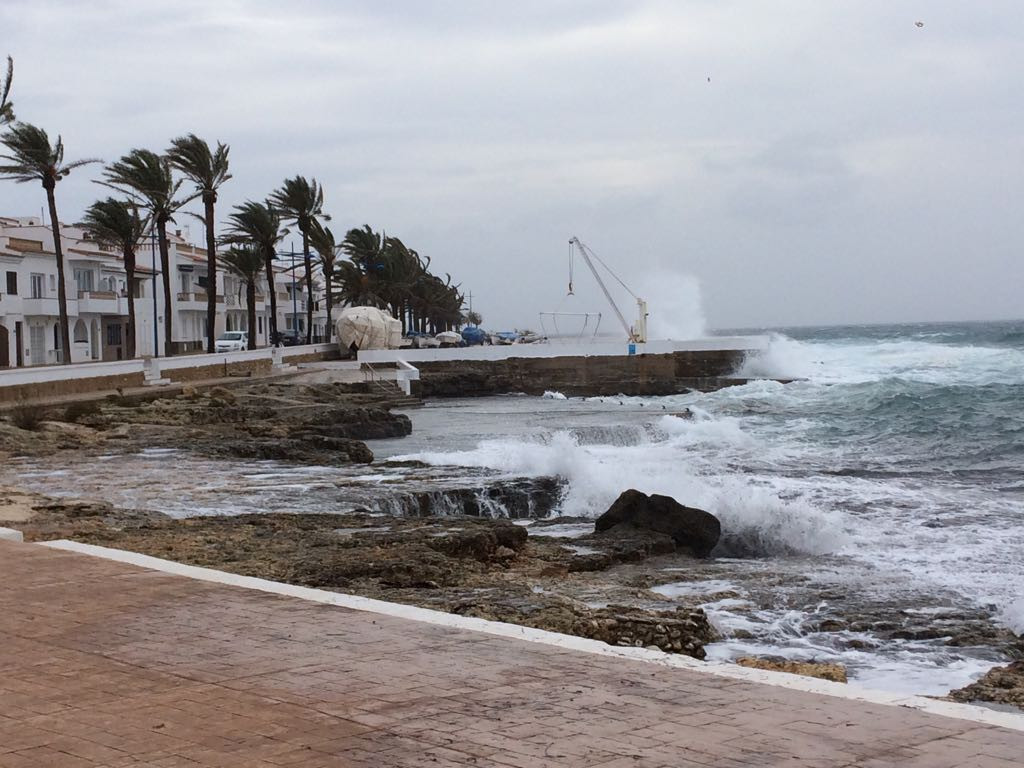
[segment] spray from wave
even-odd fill
[[[648,338],[653,339],[669,339],[682,340],[698,338],[706,335],[706,320],[703,312],[699,282],[694,276],[668,271],[660,271],[644,277],[637,286],[638,294],[647,301],[650,311],[648,323]]]
[[[558,513],[565,516],[594,518],[604,512],[623,490],[630,488],[667,495],[687,505],[709,510],[721,520],[724,532],[719,554],[740,557],[799,554],[824,554],[842,547],[847,542],[842,515],[820,510],[802,499],[784,499],[770,483],[751,484],[748,477],[722,470],[719,461],[723,452],[763,450],[734,418],[716,419],[699,410],[691,420],[665,416],[656,424],[657,439],[633,445],[584,444],[569,430],[530,440],[492,440],[480,442],[474,450],[442,453],[423,453],[399,458],[437,465],[452,465],[491,469],[513,476],[558,476],[568,483]]]

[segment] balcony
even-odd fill
[[[24,316],[38,316],[58,317],[60,313],[59,310],[59,303],[57,297],[41,298],[32,298],[24,297],[22,300],[22,312]],[[73,316],[78,314],[78,300],[69,300],[67,310],[69,315]]]
[[[127,299],[119,296],[115,292],[97,291],[78,291],[78,310],[79,314],[127,315]]]
[[[4,294],[0,293],[0,317],[11,315],[21,315],[23,310],[22,297],[18,295]]]
[[[176,309],[181,310],[205,311],[207,307],[207,294],[205,292],[182,292],[177,294]]]

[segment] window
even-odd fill
[[[108,346],[120,346],[122,343],[122,326],[118,324],[107,325],[106,332],[106,342]]]
[[[205,290],[208,283],[206,274],[199,274],[196,278],[197,285]]]
[[[73,330],[73,342],[78,343],[85,343],[89,342],[87,326],[83,320],[79,319],[76,323]]]
[[[258,322],[258,332],[259,334],[263,334],[263,316],[258,316],[257,320]]]
[[[30,274],[30,280],[31,298],[44,298],[46,294],[45,287],[45,276],[41,274]]]
[[[187,273],[180,273],[179,275],[180,279],[181,293],[186,293],[190,292],[191,284],[191,276]]]
[[[18,295],[17,276],[17,272],[11,271],[6,272],[6,292],[10,295]]]
[[[94,290],[94,275],[93,271],[86,269],[74,269],[74,275],[78,290],[81,292],[90,292]]]
[[[287,316],[286,317],[286,330],[292,330],[293,326],[293,316],[289,315]]]
[[[51,293],[56,292],[55,276],[51,274],[49,277],[49,288]]]

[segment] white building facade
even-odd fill
[[[71,362],[119,360],[128,357],[128,291],[135,297],[136,356],[163,355],[164,324],[167,317],[156,237],[147,238],[138,248],[134,283],[129,287],[120,252],[94,242],[79,225],[60,225],[65,267]],[[61,349],[56,259],[51,228],[45,219],[33,217],[0,217],[0,368],[59,364],[65,361],[65,351]],[[172,353],[200,352],[206,349],[207,250],[188,243],[179,230],[168,236],[170,245]],[[249,329],[243,281],[223,268],[218,268],[216,333]],[[275,269],[279,331],[297,328],[304,334],[306,301],[302,283],[296,274],[294,303],[292,296],[293,277],[289,266]],[[270,329],[266,282],[262,276],[256,290],[256,345],[269,346]],[[322,284],[315,282],[314,342],[327,338]]]

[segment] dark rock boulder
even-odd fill
[[[708,512],[682,505],[670,497],[654,494],[650,496],[634,489],[629,489],[621,494],[613,504],[595,523],[595,531],[599,533],[611,533],[628,538],[634,537],[640,532],[651,532],[669,537],[676,548],[689,551],[696,557],[708,557],[721,536],[721,526],[719,520]],[[651,554],[657,553],[656,548]]]

